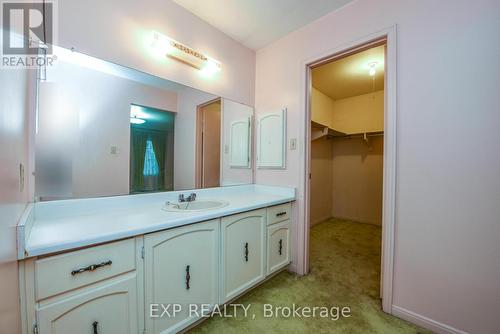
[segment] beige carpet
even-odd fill
[[[236,317],[230,318],[213,317],[193,329],[190,333],[382,333],[430,333],[407,322],[382,312],[379,297],[381,228],[376,226],[335,219],[314,226],[311,230],[310,242],[311,256],[310,261],[311,273],[301,278],[287,272],[281,273],[248,293],[233,303],[251,304],[248,317],[244,317],[244,312],[240,308]],[[334,320],[317,316],[313,318],[286,318],[282,317],[264,318],[263,313],[264,304],[292,307],[294,303],[299,306],[350,307],[351,316]]]

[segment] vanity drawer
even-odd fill
[[[291,203],[286,203],[284,204],[283,204],[267,208],[267,225],[271,225],[272,224],[290,219],[291,215]]]
[[[39,259],[35,261],[35,278],[36,300],[40,300],[112,277],[127,272],[134,270],[136,266],[135,259],[135,239],[129,239],[112,243],[45,258]]]

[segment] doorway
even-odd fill
[[[310,270],[311,253],[310,232],[310,220],[315,203],[311,203],[311,152],[311,140],[321,132],[326,135],[335,136],[335,129],[312,123],[311,114],[313,88],[312,79],[312,72],[315,68],[378,46],[385,46],[383,71],[385,75],[383,93],[383,150],[382,176],[381,235],[381,252],[380,279],[377,283],[380,287],[380,294],[382,298],[382,309],[388,313],[392,313],[392,293],[394,242],[396,154],[396,26],[390,28],[326,53],[323,57],[312,59],[303,63],[306,69],[304,79],[306,112],[304,114],[304,132],[305,144],[303,176],[304,192],[304,200],[303,205],[299,207],[299,217],[305,222],[299,225],[297,231],[298,253],[297,272],[305,274]],[[382,135],[371,131],[364,131],[355,137],[353,132],[351,140],[362,140],[368,143],[373,137]],[[371,75],[369,66],[365,70],[365,75]]]
[[[196,123],[196,172],[195,180],[196,188],[208,188],[220,186],[221,172],[221,168],[220,164],[221,158],[221,99],[219,98],[197,106]]]
[[[130,107],[130,175],[129,180],[130,194],[164,191],[173,191],[173,173],[175,113],[150,107],[132,104]]]

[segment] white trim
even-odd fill
[[[383,203],[382,234],[382,270],[381,285],[383,301],[381,306],[385,312],[392,313],[392,290],[393,282],[394,240],[396,196],[396,135],[397,115],[396,72],[397,68],[396,37],[396,25],[384,29],[352,42],[331,49],[303,62],[302,83],[303,91],[301,103],[305,109],[301,121],[303,125],[301,134],[304,139],[304,152],[302,156],[304,162],[300,168],[301,183],[303,187],[303,205],[300,205],[296,231],[297,259],[296,268],[298,274],[305,275],[309,270],[309,205],[310,187],[309,183],[310,163],[310,102],[310,66],[316,64],[337,54],[360,47],[375,41],[385,39],[387,50],[385,63],[386,63],[385,85],[384,136]]]
[[[23,213],[16,227],[17,235],[17,256],[18,260],[25,259],[25,247],[28,239],[29,239],[34,222],[34,203],[28,203],[25,208]]]
[[[396,188],[397,130],[397,88],[396,84],[397,78],[396,74],[397,68],[396,25],[386,31],[387,44],[386,42],[385,77],[384,130],[383,194],[382,229],[382,266],[381,270],[382,278],[381,286],[382,292],[382,306],[384,311],[388,313],[392,313],[393,293],[392,295],[393,285],[395,232]]]
[[[293,263],[290,263],[287,268],[287,271],[292,273],[296,273],[298,272],[297,269],[297,265]]]
[[[450,326],[439,322],[424,316],[395,305],[392,306],[393,315],[430,330],[437,333],[442,334],[468,334],[468,332],[463,331]]]

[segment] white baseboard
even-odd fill
[[[392,315],[408,321],[415,324],[439,334],[468,334],[467,332],[460,330],[445,324],[439,322],[424,316],[395,305],[392,305]]]

